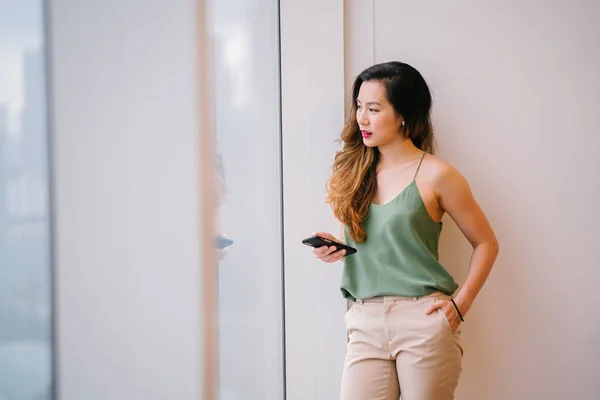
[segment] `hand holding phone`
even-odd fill
[[[313,247],[313,252],[317,258],[325,262],[331,263],[337,261],[346,256],[356,253],[356,249],[343,243],[327,232],[316,232],[312,234],[312,236],[307,238],[302,241],[303,244]]]

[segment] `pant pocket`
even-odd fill
[[[344,318],[345,327],[347,331],[350,329],[349,319],[352,313],[356,306],[354,303],[346,312]]]
[[[447,329],[450,333],[454,335],[455,334],[453,331],[449,321],[444,312],[442,309],[438,309],[435,311],[437,311],[443,321],[442,322],[444,329]]]

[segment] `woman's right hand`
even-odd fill
[[[347,251],[344,250],[339,250],[334,246],[324,246],[317,248],[313,248],[313,254],[320,260],[324,262],[331,263],[338,261],[343,258]],[[343,243],[343,241],[339,240],[329,233],[325,232],[315,232],[311,235],[316,236],[320,236],[331,240],[339,243]]]

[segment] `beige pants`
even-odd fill
[[[345,320],[349,338],[342,380],[341,400],[398,400],[401,394],[403,400],[450,400],[454,398],[454,393],[461,370],[462,348],[460,341],[460,331],[453,333],[449,323],[442,310],[437,310],[429,315],[424,314],[427,307],[439,299],[451,299],[448,295],[437,293],[420,298],[389,296],[379,297],[367,300],[358,300],[347,313]]]

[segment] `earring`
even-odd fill
[[[404,120],[403,120],[401,124],[402,126],[406,126],[404,125],[406,124]]]

